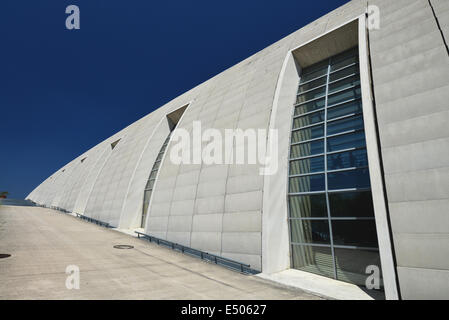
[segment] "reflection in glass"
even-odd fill
[[[335,82],[329,85],[329,89],[328,90],[329,94],[349,88],[354,87],[358,85],[360,85],[360,80],[358,75],[350,77],[349,77]]]
[[[289,179],[290,183],[289,192],[292,193],[306,192],[317,191],[321,191],[325,190],[325,178],[324,174],[316,174],[318,175],[313,175],[302,177],[294,177]]]
[[[309,156],[323,153],[324,149],[324,140],[319,140],[315,141],[291,146],[291,158],[296,158]],[[292,142],[293,144],[293,140],[292,138]]]
[[[315,194],[317,195],[291,196],[289,198],[289,207],[290,217],[292,218],[323,217],[327,217],[327,211],[326,198],[325,194]]]
[[[295,116],[305,113],[324,108],[325,104],[325,99],[323,98],[321,99],[320,99],[305,103],[300,105],[295,108]]]
[[[352,148],[356,148],[365,147],[365,135],[363,131],[352,133],[329,138],[327,140],[328,152],[332,152]]]
[[[329,224],[327,220],[290,220],[291,224],[291,241],[294,243],[305,243],[326,244],[330,244],[330,239]]]
[[[334,273],[333,260],[331,250],[329,247],[318,247],[303,245],[292,245],[292,262],[293,268],[316,274],[334,278]]]
[[[337,274],[337,279],[343,281],[353,283],[361,286],[365,286],[367,277],[366,270],[367,266],[376,266],[381,269],[380,259],[378,251],[336,248],[334,249]],[[380,278],[381,287],[383,287],[382,279]],[[382,278],[382,274],[380,271],[380,275]]]
[[[368,166],[368,162],[367,158],[366,149],[359,149],[357,150],[350,151],[339,153],[333,154],[329,154],[327,157],[328,166],[328,170],[335,170],[354,167],[359,167]]]
[[[370,188],[370,181],[368,168],[364,168],[362,169],[330,173],[328,173],[328,186],[329,190],[351,189],[354,188]]]
[[[299,86],[298,93],[299,94],[308,91],[312,89],[326,84],[327,77],[325,76],[307,83]]]
[[[302,103],[319,97],[323,97],[324,96],[326,91],[326,87],[321,87],[316,89],[315,89],[306,93],[298,95],[296,104],[297,103]]]
[[[333,94],[328,97],[328,106],[332,106],[332,105],[348,101],[348,100],[357,99],[361,97],[361,91],[360,87],[355,87],[357,88],[352,88],[344,91]]]
[[[306,174],[307,173],[320,172],[324,171],[324,158],[322,155],[321,157],[307,158],[307,159],[291,161],[290,164],[290,175]]]
[[[299,117],[295,119],[294,118],[293,129],[296,129],[302,127],[307,126],[318,123],[324,121],[324,111],[320,111],[315,113],[300,117]]]
[[[352,117],[334,121],[328,123],[327,128],[327,134],[330,135],[352,130],[359,130],[364,128],[362,116],[354,116],[356,117]]]
[[[299,85],[297,101],[302,103],[295,105],[295,115],[292,132],[289,168],[289,187],[288,206],[293,268],[326,276],[361,285],[365,285],[366,275],[366,267],[371,264],[380,266],[377,237],[371,191],[363,120],[358,55],[358,49],[354,48],[303,70]],[[305,113],[309,114],[297,117]]]
[[[360,100],[356,100],[337,106],[328,109],[328,120],[355,113],[361,113],[362,111],[362,105]]]
[[[323,137],[324,133],[324,125],[319,125],[315,126],[304,129],[297,130],[292,133],[292,142],[295,143],[299,142],[313,139]]]

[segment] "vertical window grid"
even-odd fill
[[[151,171],[144,190],[144,194],[142,210],[141,227],[145,228],[146,216],[154,185],[160,165],[171,135],[172,131],[171,131],[164,142],[157,156],[154,164]]]
[[[362,110],[357,48],[354,48],[303,70],[294,107],[289,165],[288,205],[290,233],[292,252],[292,267],[363,286],[366,277],[364,268],[370,263],[375,264],[380,268],[377,239],[369,178]]]

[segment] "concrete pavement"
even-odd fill
[[[11,257],[0,259],[0,299],[319,299],[319,297],[301,291],[278,286],[270,282],[254,276],[243,275],[232,271],[110,229],[106,229],[54,210],[35,207],[0,206],[0,254],[11,254]],[[67,290],[65,283],[68,276],[65,272],[68,265],[77,265],[80,270],[80,290]],[[116,249],[112,247],[119,244],[133,245],[133,249]]]

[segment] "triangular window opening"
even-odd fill
[[[117,144],[118,144],[121,139],[116,140],[115,142],[111,143],[111,149],[113,150]]]

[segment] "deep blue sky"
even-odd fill
[[[23,198],[45,178],[80,154],[121,129],[179,95],[343,4],[349,0],[290,1],[198,0],[170,1],[128,0],[2,0],[0,6],[0,191],[10,191],[10,198]],[[65,25],[65,7],[70,4],[78,5],[81,12],[81,30],[66,30]]]

